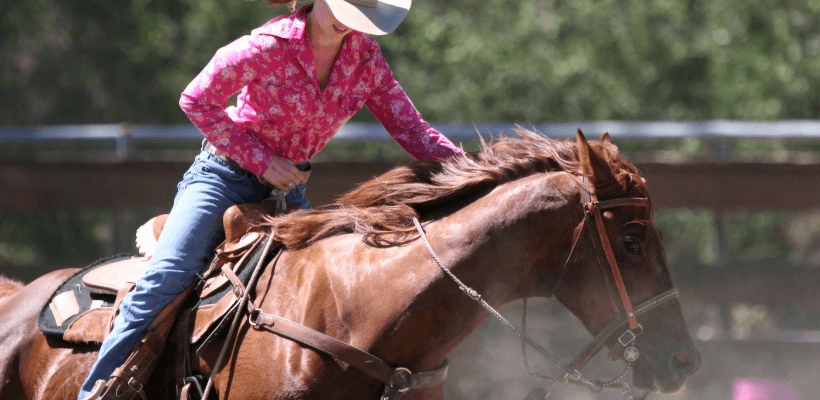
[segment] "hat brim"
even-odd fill
[[[410,8],[412,0],[379,0],[376,7],[372,8],[356,5],[343,0],[324,0],[335,18],[340,22],[349,28],[357,31],[372,35],[384,35],[392,32],[400,24],[407,14]]]

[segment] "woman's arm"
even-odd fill
[[[272,151],[260,143],[258,139],[233,121],[225,110],[226,101],[241,89],[256,79],[260,64],[257,60],[261,50],[254,43],[252,36],[244,36],[217,51],[215,55],[207,65],[182,93],[179,104],[185,113],[209,142],[251,172],[262,175],[275,156]]]
[[[410,154],[417,159],[424,160],[440,160],[463,152],[439,132],[431,127],[422,117],[393,75],[383,58],[379,58],[376,68],[384,69],[384,74],[376,73],[375,76],[383,76],[382,83],[365,103],[368,108],[382,124],[390,135]]]

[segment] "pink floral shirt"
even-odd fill
[[[307,160],[322,149],[341,126],[363,107],[367,106],[394,139],[410,154],[418,159],[440,159],[462,152],[423,119],[397,81],[381,54],[378,44],[368,35],[354,31],[347,35],[330,74],[326,89],[320,90],[310,43],[305,34],[305,22],[308,5],[293,14],[279,17],[219,50],[210,62],[182,93],[180,106],[209,142],[250,171],[262,175],[275,154],[296,163]],[[237,105],[225,108],[226,100],[239,91]]]

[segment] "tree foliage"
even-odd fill
[[[428,120],[449,122],[637,119],[747,119],[758,120],[819,118],[820,110],[820,23],[820,0],[651,0],[535,0],[470,2],[459,0],[443,2],[417,0],[405,22],[393,34],[377,38],[398,78]],[[0,73],[1,125],[116,122],[151,123],[186,123],[177,105],[178,95],[219,47],[288,9],[284,7],[269,8],[264,2],[197,0],[134,0],[127,2],[91,0],[13,0],[0,5],[1,50]]]

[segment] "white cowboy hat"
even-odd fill
[[[407,15],[411,5],[411,0],[324,0],[334,17],[341,23],[354,30],[373,35],[384,35],[393,31]]]

